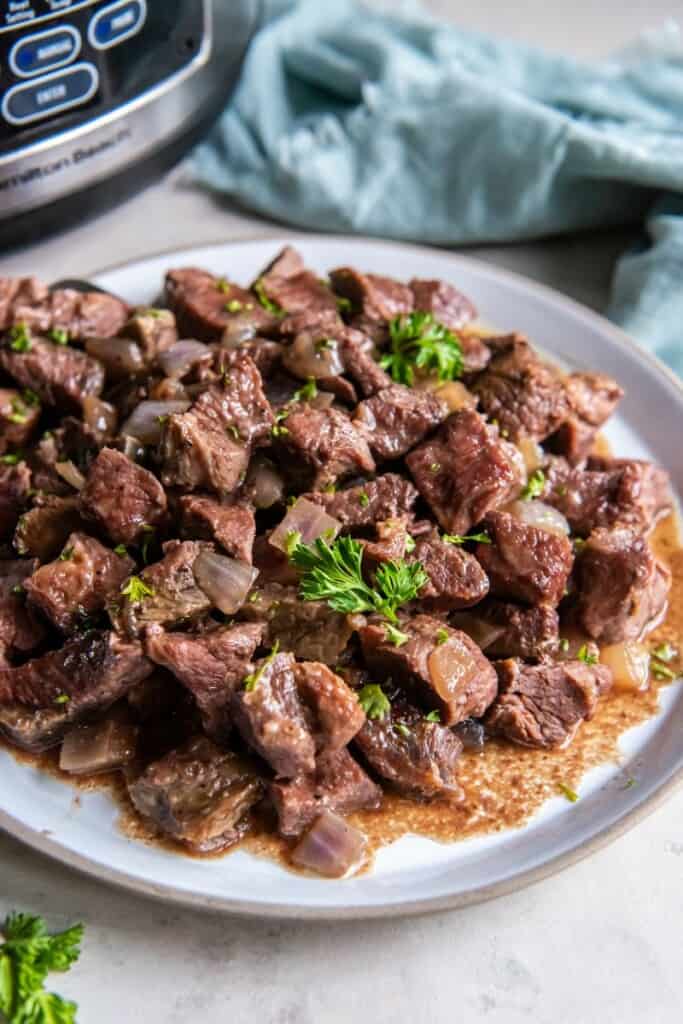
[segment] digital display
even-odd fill
[[[0,33],[13,31],[13,29],[41,25],[55,17],[93,5],[98,0],[0,0]]]

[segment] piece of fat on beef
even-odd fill
[[[7,540],[14,532],[18,521],[29,499],[29,492],[31,488],[31,471],[25,461],[21,461],[14,465],[0,464],[0,540]]]
[[[413,297],[415,310],[432,313],[435,320],[453,331],[456,331],[477,317],[477,311],[471,301],[448,282],[437,280],[413,278],[409,284]]]
[[[283,653],[270,656],[256,663],[244,687],[234,692],[231,704],[233,721],[247,744],[267,761],[278,776],[292,778],[302,774],[311,774],[315,769],[315,741],[309,729],[298,694],[295,675],[295,660],[291,653]]]
[[[171,310],[142,307],[135,309],[121,331],[122,336],[133,339],[138,345],[146,365],[154,363],[159,355],[174,345],[178,340],[178,333],[175,316]]]
[[[170,415],[163,425],[159,451],[163,462],[162,477],[164,484],[177,486],[187,490],[205,489],[222,494],[231,494],[244,479],[253,447],[267,438],[274,423],[273,413],[263,391],[261,375],[252,360],[246,355],[237,352],[228,354],[224,363],[225,371],[220,381],[205,389],[187,412]]]
[[[489,514],[484,523],[491,542],[477,544],[475,554],[489,579],[491,593],[496,596],[533,604],[545,603],[556,606],[564,596],[574,560],[573,547],[569,538],[525,523],[509,513],[500,511]]]
[[[379,476],[363,484],[331,492],[315,492],[304,495],[310,500],[322,505],[329,514],[341,522],[343,529],[348,530],[373,526],[377,522],[394,519],[411,517],[413,508],[419,494],[411,482],[397,474],[388,473]]]
[[[331,313],[337,314],[337,297],[319,276],[306,268],[299,253],[288,245],[264,270],[255,281],[253,287],[257,293],[263,293],[278,309],[290,314]]]
[[[414,305],[413,294],[409,286],[391,278],[373,274],[363,274],[349,266],[331,270],[329,276],[334,292],[351,302],[351,313],[358,314],[371,321],[389,321],[398,315],[412,312]]]
[[[138,543],[144,534],[164,521],[167,511],[167,500],[162,486],[154,475],[115,449],[104,447],[91,466],[84,486],[80,493],[80,506],[84,517],[93,520],[115,543],[132,544]]]
[[[464,535],[489,512],[504,504],[518,493],[524,480],[524,469],[516,449],[508,443],[475,411],[464,410],[450,415],[434,436],[417,447],[405,458],[409,470],[418,488],[444,530],[451,534]]]
[[[193,569],[195,561],[203,549],[211,550],[211,546],[197,541],[168,541],[163,546],[163,559],[146,567],[138,577],[132,577],[131,587],[126,582],[121,591],[109,605],[108,609],[110,617],[116,629],[131,637],[138,637],[144,634],[147,627],[153,624],[168,626],[190,623],[208,613],[212,606],[211,600],[198,585]]]
[[[626,640],[635,640],[652,630],[662,619],[666,611],[672,573],[655,557],[645,539],[628,528],[616,528],[611,530],[597,529],[592,533],[583,547],[577,560],[577,580],[576,611],[579,624],[591,638],[602,643],[611,644]]]
[[[315,772],[309,775],[302,775],[290,780],[277,780],[269,784],[268,792],[278,819],[278,831],[285,836],[297,836],[315,820],[325,809],[344,816],[360,810],[379,808],[382,798],[382,792],[350,754],[346,748],[334,752],[322,754],[316,760]]]
[[[418,709],[402,700],[393,700],[390,711],[381,717],[367,719],[353,742],[373,771],[397,789],[412,796],[427,799],[446,797],[456,801],[462,799],[463,793],[457,778],[457,762],[463,750],[463,743],[452,730],[426,718]]]
[[[560,747],[571,741],[579,724],[585,719],[590,719],[596,711],[599,698],[609,690],[612,682],[611,671],[603,664],[589,665],[579,660],[553,664],[527,665],[515,658],[495,663],[499,681],[499,695],[485,718],[486,729],[493,735],[501,735],[514,742],[530,747]]]
[[[421,588],[418,597],[420,608],[426,612],[446,612],[467,607],[478,603],[488,594],[489,581],[477,558],[472,554],[455,545],[443,542],[436,531],[418,540],[410,560],[420,562],[429,579],[426,585]]]
[[[128,784],[129,795],[137,811],[163,832],[196,853],[209,853],[226,849],[240,839],[248,829],[247,812],[262,798],[263,784],[257,773],[257,767],[250,759],[222,749],[206,737],[197,736],[150,765],[136,778]]]
[[[0,560],[0,663],[7,663],[9,659],[18,654],[25,654],[40,646],[45,637],[45,628],[30,606],[26,604],[23,593],[24,583],[38,567],[38,561],[33,559]]]
[[[468,635],[426,614],[400,621],[399,628],[409,638],[398,646],[392,641],[384,623],[371,623],[359,631],[364,662],[380,684],[390,679],[408,693],[439,713],[442,724],[450,726],[469,717],[480,717],[494,699],[497,687],[495,670],[480,649]]]
[[[341,677],[319,662],[305,661],[296,664],[294,668],[295,679],[299,696],[308,714],[310,728],[316,742],[316,750],[332,752],[340,750],[351,741],[363,724],[365,716],[356,694]]]
[[[207,342],[219,341],[227,328],[239,324],[246,334],[268,333],[277,323],[277,318],[262,307],[251,292],[206,271],[195,268],[170,269],[165,278],[165,296],[167,304],[174,314],[180,336]]]
[[[353,417],[353,423],[365,432],[373,455],[379,460],[396,459],[406,454],[438,426],[448,415],[448,407],[431,391],[418,391],[399,384],[394,384],[359,403]]]
[[[17,523],[13,541],[14,547],[19,554],[37,557],[42,562],[51,560],[61,551],[69,535],[83,526],[79,510],[79,500],[77,496],[69,497],[59,497],[49,495],[36,497],[33,508],[22,514]]]
[[[224,503],[211,496],[198,494],[181,495],[179,502],[183,535],[189,538],[213,541],[222,548],[231,556],[246,563],[252,564],[253,548],[256,531],[254,512],[247,504]]]
[[[374,473],[375,465],[365,434],[358,429],[346,414],[334,408],[319,409],[308,403],[296,403],[279,430],[276,440],[276,448],[281,454],[282,464],[295,481],[303,487],[310,487],[314,490],[322,489],[345,477],[356,474]]]
[[[557,371],[541,360],[522,335],[513,334],[505,338],[492,339],[488,344],[493,347],[494,354],[486,369],[472,385],[472,389],[479,399],[481,409],[490,421],[496,420],[503,436],[513,441],[528,437],[541,441],[556,431],[567,418],[570,410],[565,383]]]
[[[335,665],[346,648],[358,624],[365,621],[361,617],[343,614],[330,609],[326,601],[302,601],[296,586],[269,583],[256,588],[239,612],[240,618],[250,621],[263,623],[265,630],[264,643],[272,645],[279,642],[281,647],[292,651],[297,658],[322,662],[328,665]]]
[[[34,432],[41,415],[41,407],[39,401],[35,400],[34,396],[9,388],[0,388],[0,454],[4,454],[11,449],[19,448],[27,443]]]
[[[466,632],[480,645],[489,658],[517,657],[535,661],[557,653],[559,641],[559,617],[555,607],[545,604],[534,605],[529,607],[489,598],[471,611],[453,615],[449,620],[453,626]]]
[[[231,731],[230,703],[233,691],[242,684],[251,667],[251,659],[262,638],[263,628],[259,623],[242,623],[234,626],[221,626],[203,633],[166,632],[162,627],[154,625],[148,628],[145,640],[145,652],[151,660],[169,670],[194,696],[201,715],[205,732],[218,742],[224,741]]]
[[[566,378],[566,388],[570,411],[568,417],[555,434],[548,439],[548,445],[552,451],[565,456],[571,464],[575,465],[587,457],[593,446],[598,430],[610,417],[624,394],[622,389],[613,378],[601,373],[575,373]]]
[[[63,346],[37,336],[32,336],[26,351],[17,351],[5,346],[0,349],[0,365],[21,387],[31,389],[45,404],[69,411],[79,411],[85,397],[97,397],[101,394],[105,379],[104,367],[98,360],[71,346]]]
[[[29,707],[48,708],[69,704],[70,708],[91,712],[107,707],[150,673],[153,665],[145,656],[139,644],[125,641],[114,632],[91,630],[67,641],[61,649],[51,651],[20,666],[0,668],[0,703],[18,703]]]

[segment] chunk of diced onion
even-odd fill
[[[328,514],[323,507],[301,496],[291,507],[281,522],[273,531],[269,539],[269,543],[283,552],[287,552],[288,538],[293,534],[299,534],[301,543],[310,544],[319,537],[331,541],[337,534],[341,526],[340,521]]]
[[[112,716],[100,722],[86,725],[78,725],[67,733],[61,747],[59,762],[60,769],[73,774],[91,774],[120,768],[134,759],[136,748],[137,730],[133,725]]]
[[[120,431],[121,435],[131,435],[137,438],[144,444],[157,444],[160,438],[164,418],[172,414],[185,412],[190,407],[190,401],[180,400],[176,401],[141,401],[122,426]]]
[[[616,690],[629,691],[639,691],[649,688],[650,653],[645,645],[632,641],[627,641],[600,648],[600,662],[611,669],[613,677],[613,685]]]
[[[321,339],[308,330],[298,334],[291,345],[286,347],[283,351],[282,361],[286,369],[295,376],[305,381],[311,377],[317,379],[339,375],[344,372],[344,366],[339,354],[337,341],[333,339]]]
[[[55,463],[55,469],[59,476],[71,486],[80,491],[85,484],[85,477],[71,460]]]
[[[198,585],[223,614],[232,615],[242,606],[259,571],[247,563],[217,553],[207,549],[200,552],[193,565],[193,573]]]
[[[291,856],[294,863],[325,877],[336,878],[343,877],[362,863],[366,842],[365,835],[336,814],[328,810],[324,810],[293,850]]]
[[[568,536],[570,532],[570,527],[566,518],[556,509],[542,501],[534,500],[514,501],[505,507],[505,511],[527,525],[561,536]]]

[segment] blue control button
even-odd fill
[[[14,125],[24,125],[84,104],[96,94],[99,83],[99,75],[94,65],[87,63],[80,63],[15,86],[6,93],[2,102],[1,112],[5,120]]]
[[[9,55],[9,64],[12,71],[19,77],[28,77],[63,66],[76,58],[81,48],[81,38],[79,33],[74,27],[65,25],[58,28],[25,36],[14,44]]]
[[[91,45],[98,49],[107,49],[138,33],[144,24],[147,14],[146,0],[117,0],[119,1],[101,9],[93,16],[88,29],[88,37]]]

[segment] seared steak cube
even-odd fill
[[[146,531],[164,521],[167,509],[166,495],[160,483],[152,473],[132,461],[121,452],[105,446],[92,464],[80,496],[81,508],[84,516],[95,521],[115,543],[134,544],[140,541]]]
[[[166,274],[165,289],[166,301],[175,315],[180,336],[197,339],[206,342],[219,341],[225,329],[237,318],[254,334],[272,327],[278,319],[262,308],[251,293],[208,272],[194,268],[184,268],[170,271]]]
[[[306,269],[298,252],[287,246],[259,277],[254,286],[257,292],[262,292],[277,308],[290,314],[306,313],[307,315],[328,312],[337,314],[337,299],[330,289],[315,273]]]
[[[419,597],[420,606],[427,612],[440,612],[454,610],[476,604],[486,596],[489,588],[488,578],[476,557],[458,546],[446,543],[435,533],[417,541],[412,558],[420,562],[429,579],[428,583],[420,590]]]
[[[278,831],[285,836],[297,836],[326,809],[344,816],[358,810],[378,808],[383,795],[381,789],[371,780],[345,748],[332,753],[324,754],[317,759],[315,773],[284,781],[275,781],[269,785],[269,794],[278,818]]]
[[[402,701],[393,701],[390,712],[379,718],[368,718],[355,739],[355,743],[366,761],[376,773],[402,792],[427,799],[443,795],[458,799],[462,797],[462,790],[457,779],[457,762],[463,749],[463,744],[453,731],[436,722],[429,720],[415,708]]]
[[[374,347],[372,341],[360,332],[347,327],[343,332],[339,332],[340,342],[340,353],[345,371],[358,386],[365,397],[371,396],[385,388],[392,386],[392,379],[374,358],[373,351]]]
[[[31,472],[25,461],[12,465],[0,464],[0,540],[7,540],[14,531],[22,511],[28,502],[31,485]],[[18,548],[19,553],[25,553]]]
[[[424,442],[407,456],[406,462],[418,488],[441,525],[448,533],[464,535],[490,511],[507,502],[522,486],[523,470],[520,466],[515,449],[500,438],[476,411],[464,410],[451,415],[432,438]]]
[[[486,727],[493,735],[502,735],[514,742],[533,747],[559,747],[570,741],[580,722],[593,716],[599,699],[611,686],[612,678],[610,670],[601,664],[589,665],[579,660],[557,664],[545,663],[531,667],[513,658],[496,663],[499,681],[499,695],[486,716]]]
[[[258,663],[247,679],[244,687],[234,692],[232,700],[232,713],[235,724],[248,744],[268,762],[278,776],[292,778],[302,774],[312,774],[315,768],[315,742],[308,728],[298,694],[295,675],[295,660],[290,653],[272,655]]]
[[[306,403],[297,403],[286,419],[277,438],[278,447],[289,462],[288,468],[301,484],[319,490],[341,478],[354,474],[373,473],[375,465],[365,436],[344,413],[334,408],[320,409]]]
[[[512,335],[506,339],[498,339],[494,356],[483,373],[474,383],[473,391],[479,397],[480,407],[489,420],[496,420],[504,436],[516,441],[523,437],[530,437],[540,441],[556,431],[567,418],[570,408],[564,383],[558,373],[539,358],[524,338],[518,335]]]
[[[531,604],[545,603],[556,606],[564,595],[573,564],[573,547],[568,537],[529,525],[507,512],[493,512],[486,518],[486,528],[491,540],[490,544],[478,543],[476,549],[476,556],[488,575],[492,594]]]
[[[448,408],[432,392],[414,390],[399,384],[394,384],[360,403],[354,415],[354,424],[365,431],[373,454],[380,460],[396,459],[404,455],[436,428],[448,416]]]
[[[309,720],[318,751],[337,751],[346,746],[362,726],[365,716],[355,693],[340,676],[331,671],[327,666],[318,662],[306,661],[295,665],[294,672],[299,696],[310,715]]]
[[[0,455],[10,450],[25,445],[33,433],[42,413],[40,403],[31,393],[23,394],[16,389],[0,388]]]
[[[251,508],[243,504],[231,504],[220,502],[216,498],[197,494],[190,494],[181,496],[179,503],[184,534],[190,538],[210,540],[221,546],[229,555],[241,561],[251,564],[256,529],[254,514]]]
[[[139,347],[146,365],[154,363],[159,355],[177,342],[178,338],[178,333],[174,314],[169,310],[140,307],[136,309],[130,319],[125,325],[121,332],[124,337],[129,337],[136,341]]]
[[[400,623],[400,628],[409,638],[397,647],[392,641],[384,624],[370,624],[359,631],[364,661],[380,683],[389,679],[417,696],[430,707],[439,711],[443,725],[452,725],[469,717],[480,717],[496,696],[496,673],[488,660],[470,637],[427,615],[418,615]]]
[[[559,618],[556,608],[550,605],[542,604],[527,607],[496,600],[488,600],[477,607],[473,612],[474,618],[484,624],[484,629],[490,638],[483,647],[488,658],[501,658],[515,657],[535,661],[557,652],[559,640]],[[467,627],[455,617],[452,625],[467,631]],[[472,637],[477,640],[476,632]]]
[[[324,506],[327,512],[342,523],[343,527],[350,529],[366,527],[381,521],[410,516],[418,494],[414,486],[407,480],[397,474],[389,473],[380,476],[362,485],[348,488],[330,493],[318,492],[307,494],[308,499]]]
[[[435,320],[452,330],[456,331],[475,318],[478,313],[472,303],[450,283],[444,281],[419,279],[414,278],[410,282],[410,287],[413,294],[415,310],[432,313]]]
[[[594,639],[607,644],[636,639],[656,626],[665,613],[671,581],[670,571],[655,558],[646,541],[628,528],[616,528],[612,530],[598,529],[592,534],[581,551],[577,564],[578,593],[577,598],[577,612],[580,626]]]
[[[111,598],[118,593],[123,582],[133,571],[135,562],[127,556],[117,554],[103,545],[97,540],[83,533],[76,532],[69,535],[60,555],[56,560],[43,565],[24,581],[24,587],[31,601],[61,630],[70,631],[83,622],[84,618],[103,609]]]
[[[128,317],[128,307],[124,302],[114,296],[99,292],[82,292],[71,289],[56,289],[52,291],[35,278],[0,279],[0,329],[5,330],[13,325],[22,324],[38,332],[46,332],[54,329],[65,331],[71,340],[82,340],[90,336],[111,337],[117,334]]]
[[[330,271],[329,275],[334,291],[351,302],[351,313],[359,314],[371,321],[388,321],[398,315],[411,312],[414,305],[413,294],[409,286],[387,277],[373,274],[363,274],[350,267],[343,267]]]
[[[590,452],[599,429],[611,416],[624,393],[614,379],[604,374],[594,373],[574,373],[567,378],[566,388],[570,409],[569,416],[556,433],[549,439],[552,450],[566,456],[571,464],[576,464],[582,461]]]
[[[270,406],[263,392],[261,376],[250,357],[236,352],[228,358],[221,382],[210,386],[200,394],[189,411],[170,415],[163,426],[160,451],[164,464],[162,479],[164,483],[192,490],[203,488],[226,494],[232,493],[245,476],[253,445],[261,442],[267,437],[274,422]]]
[[[26,351],[16,351],[6,346],[0,349],[0,364],[18,384],[35,392],[43,402],[62,409],[78,411],[84,398],[91,396],[100,396],[104,383],[104,369],[101,363],[80,350],[72,347],[59,345],[40,337],[35,336],[30,339]]]
[[[224,740],[231,730],[230,703],[233,691],[242,684],[251,667],[250,662],[256,648],[261,641],[263,630],[258,623],[243,623],[234,627],[224,626],[199,634],[176,632],[168,633],[158,626],[149,626],[145,642],[146,655],[153,661],[171,671],[195,697],[205,731],[217,741]]]
[[[263,785],[251,761],[232,752],[222,750],[206,737],[198,736],[147,767],[128,787],[132,802],[141,815],[152,822],[164,833],[196,852],[205,853],[226,849],[243,836],[249,824],[244,816],[262,796]]]
[[[43,641],[46,631],[25,601],[22,593],[25,580],[37,569],[37,561],[30,559],[0,560],[0,664],[6,663],[9,657],[31,651]]]

